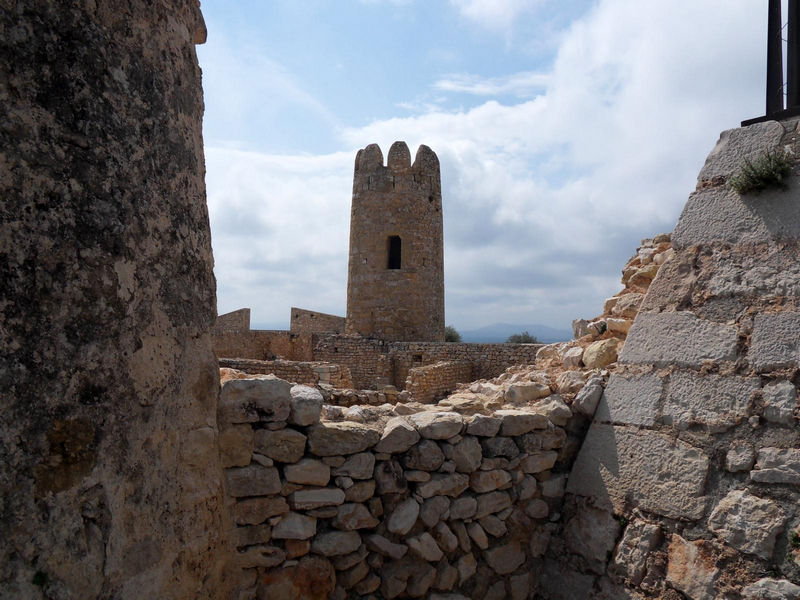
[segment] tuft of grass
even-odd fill
[[[785,179],[791,172],[792,162],[789,154],[782,150],[776,150],[772,152],[768,151],[758,158],[752,161],[745,159],[744,165],[736,175],[729,180],[731,186],[738,194],[758,193],[766,189],[776,187],[782,189],[787,188]]]
[[[796,531],[792,531],[790,534],[790,544],[791,548],[796,549],[800,548],[800,534]]]

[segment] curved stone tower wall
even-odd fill
[[[216,445],[217,364],[209,333],[215,318],[215,285],[205,193],[201,122],[203,107],[200,72],[193,44],[204,41],[205,31],[197,0],[51,1],[3,2],[0,15],[0,225],[0,547],[0,598],[26,599],[230,598],[221,576],[226,549],[220,465]]]
[[[390,149],[386,167],[380,147],[373,143],[357,153],[352,200],[347,302],[346,332],[392,341],[444,341],[443,221],[439,161],[434,152],[426,146],[420,146],[412,166],[408,146],[403,142],[395,142]],[[390,239],[393,235],[400,238],[401,252],[399,268],[389,268]]]

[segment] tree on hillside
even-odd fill
[[[454,327],[450,326],[446,326],[445,331],[445,342],[461,342],[462,338],[460,334]]]
[[[506,343],[539,343],[536,337],[531,335],[527,330],[521,333],[513,334],[506,340]]]

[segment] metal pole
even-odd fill
[[[781,0],[769,0],[768,25],[767,68],[766,111],[767,116],[783,110],[783,71],[781,30],[782,26],[781,19]]]
[[[800,105],[800,0],[788,0],[788,30],[787,65],[787,83],[788,89],[787,104],[787,108],[791,108]]]

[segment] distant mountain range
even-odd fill
[[[464,342],[479,343],[496,343],[505,342],[509,336],[526,331],[537,338],[538,342],[547,343],[572,340],[572,331],[565,329],[559,329],[539,324],[519,325],[504,323],[496,323],[472,330],[459,331]]]

